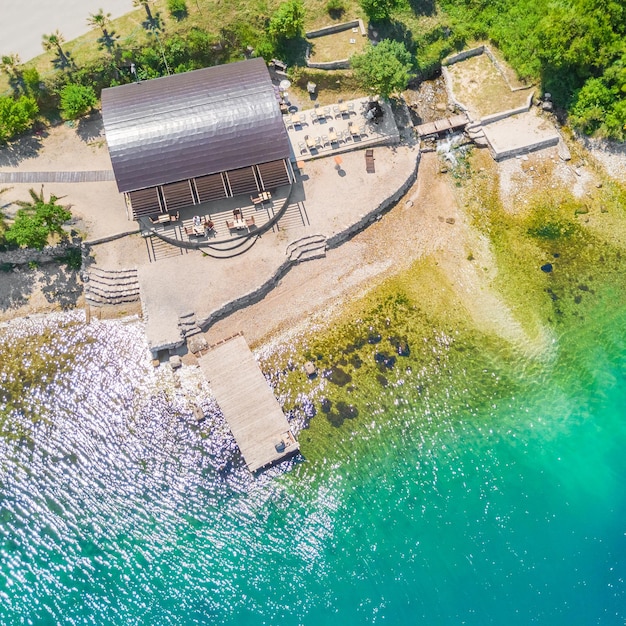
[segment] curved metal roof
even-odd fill
[[[201,69],[185,73],[104,89],[102,93],[102,112],[107,142],[116,179],[120,193],[178,181],[190,178],[289,157],[290,146],[274,88],[264,61],[260,58]]]

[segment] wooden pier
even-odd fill
[[[243,335],[237,335],[213,347],[199,359],[200,366],[230,427],[248,468],[252,473],[262,469],[298,452],[299,445],[292,432],[280,406],[259,367]]]
[[[449,131],[453,131],[465,128],[469,121],[466,114],[463,113],[452,117],[438,120],[420,125],[415,128],[419,136],[423,138],[444,133]]]

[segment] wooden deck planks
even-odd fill
[[[250,471],[255,472],[299,451],[299,445],[290,430],[289,424],[258,365],[244,337],[238,335],[214,347],[206,354],[199,359],[200,366],[228,423]],[[286,439],[288,444],[283,451],[276,450],[276,445]]]
[[[73,183],[96,182],[106,182],[115,180],[114,175],[112,170],[92,170],[88,171],[48,171],[44,172],[28,171],[0,171],[0,183]]]

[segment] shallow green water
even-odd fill
[[[279,356],[273,377],[296,429],[309,424],[299,435],[305,456],[251,480],[199,373],[189,369],[180,376],[152,370],[140,323],[96,322],[85,328],[74,315],[21,322],[8,331],[28,354],[28,338],[52,329],[44,349],[35,341],[47,379],[25,385],[10,422],[24,439],[5,437],[0,444],[0,623],[5,624],[530,624],[624,624],[626,620],[626,339],[626,308],[620,285],[594,286],[594,293],[567,309],[561,297],[562,321],[553,327],[553,342],[533,359],[450,318],[434,318],[400,294],[381,302],[372,317],[351,324],[348,351],[335,330],[304,350],[307,358],[318,358],[315,349],[335,344],[336,355],[319,354],[320,369],[341,366],[353,379],[340,386],[321,376],[311,383]],[[358,409],[337,426],[320,410],[322,397],[343,402]],[[375,354],[391,356],[398,337],[407,341],[411,352],[388,367]],[[200,401],[208,419],[197,426],[189,398]],[[45,359],[55,362],[63,353],[65,365],[54,374]]]

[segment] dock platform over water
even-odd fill
[[[252,473],[299,452],[299,445],[280,406],[259,367],[243,335],[237,335],[213,347],[199,359],[200,366],[230,427],[248,468]]]

